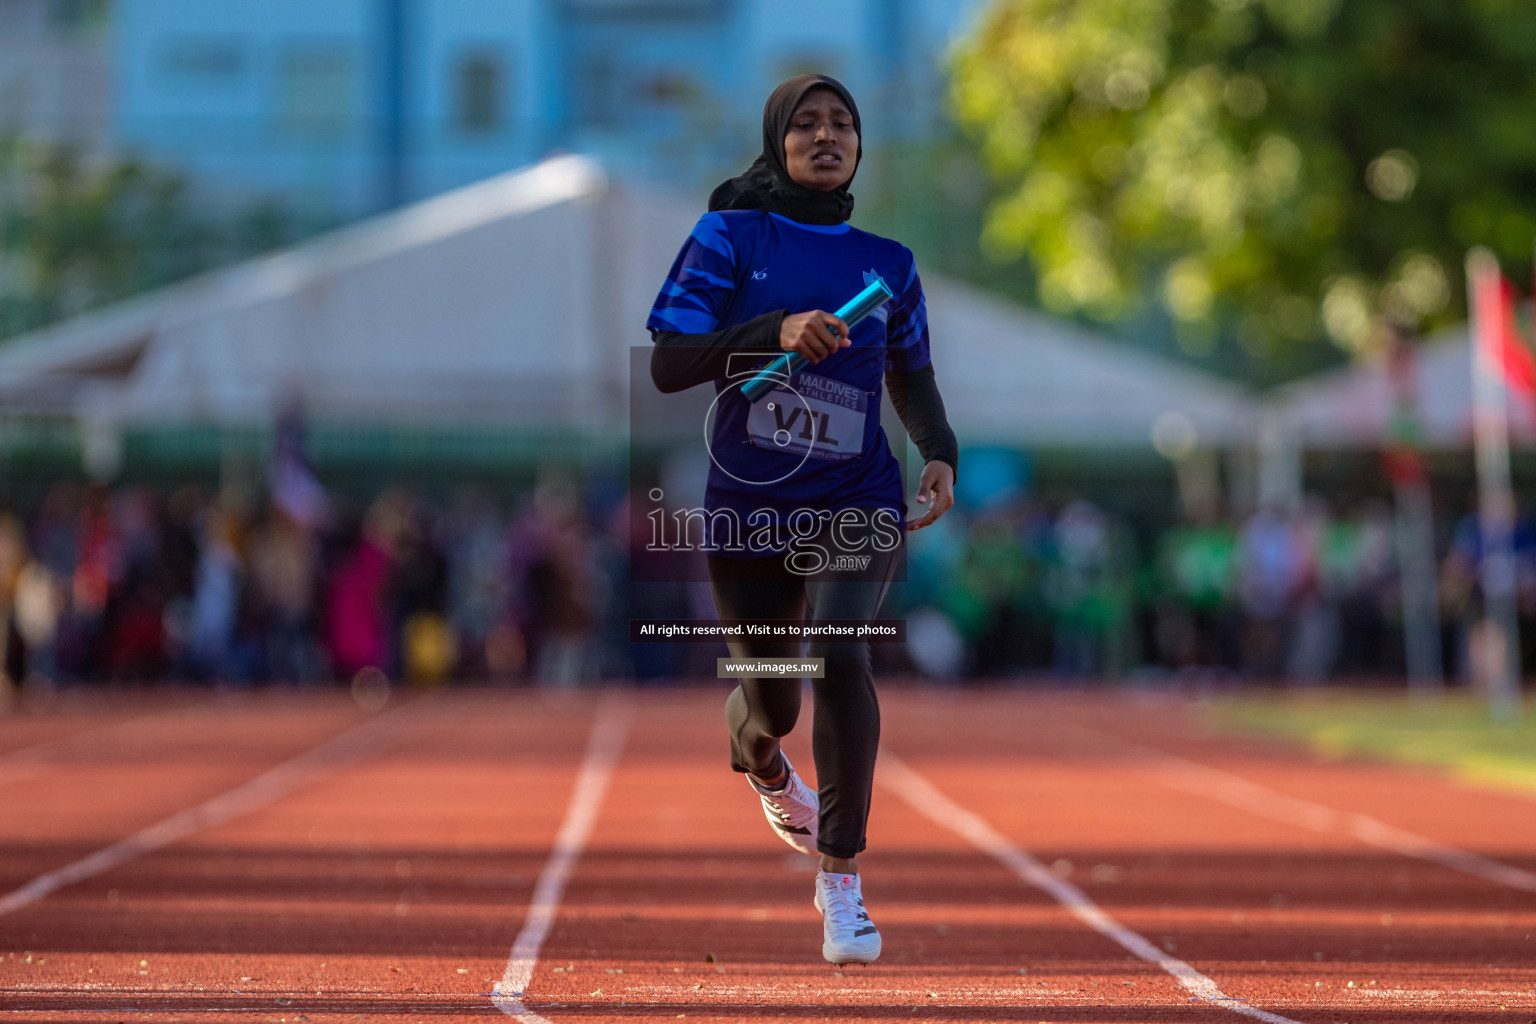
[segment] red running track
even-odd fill
[[[404,698],[372,716],[340,694],[263,693],[232,699],[169,691],[0,718],[0,1022],[469,1020],[662,1021],[1338,1022],[1536,1021],[1536,803],[1521,795],[1471,787],[1433,773],[1362,762],[1321,762],[1279,744],[1207,733],[1198,706],[1170,697],[891,689],[884,696],[883,765],[863,868],[867,901],[886,948],[876,965],[835,970],[820,960],[820,921],[810,902],[813,864],[772,837],[747,786],[724,766],[722,689],[568,695],[530,691],[465,691]],[[527,970],[526,993],[492,998],[511,958]],[[808,720],[788,745],[792,759],[809,770]],[[540,908],[552,915],[535,959],[527,955]]]

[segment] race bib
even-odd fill
[[[831,461],[861,457],[869,395],[856,386],[812,374],[798,373],[791,380],[794,390],[782,384],[750,408],[747,424],[750,442],[757,447]]]

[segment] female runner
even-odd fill
[[[923,294],[911,252],[898,243],[849,226],[854,200],[847,190],[862,155],[860,113],[846,88],[830,77],[806,74],[779,85],[764,105],[762,154],[744,174],[721,184],[680,252],[647,322],[655,343],[651,374],[659,390],[670,393],[711,381],[716,391],[706,502],[707,564],[720,621],[864,622],[877,617],[906,533],[932,524],[952,506],[958,451],[933,375]],[[824,677],[813,680],[813,748],[819,791],[807,787],[779,748],[800,710],[802,680],[775,676],[743,678],[725,703],[733,770],[745,773],[775,831],[795,850],[821,854],[814,901],[824,920],[823,956],[832,963],[873,961],[880,953],[880,936],[864,908],[856,857],[864,848],[880,722],[867,642],[813,639],[807,656],[823,659]],[[900,470],[878,421],[882,382],[925,463],[916,496],[927,513],[907,523]],[[739,388],[775,352],[799,353],[811,364],[755,405]],[[895,297],[851,329],[832,312],[879,276]],[[799,658],[801,642],[747,637],[728,644],[736,659]]]

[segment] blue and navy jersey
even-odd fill
[[[711,212],[701,217],[681,249],[646,323],[650,330],[700,334],[734,326],[774,310],[834,312],[879,275],[895,297],[852,329],[851,346],[798,372],[790,381],[791,391],[781,389],[753,406],[740,393],[738,384],[770,359],[733,357],[729,378],[717,379],[711,467],[706,500],[709,510],[731,509],[744,518],[761,509],[781,518],[802,508],[830,512],[853,507],[887,508],[905,517],[900,471],[879,422],[884,370],[915,371],[931,361],[925,303],[912,252],[899,243],[846,225],[810,225],[759,210]]]

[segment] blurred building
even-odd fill
[[[88,154],[101,154],[108,148],[113,122],[112,43],[109,33],[109,5],[107,0],[0,0],[0,136],[19,135],[72,146]]]
[[[235,198],[277,194],[320,216],[347,217],[432,195],[567,149],[593,155],[618,172],[695,188],[755,151],[761,102],[774,84],[792,74],[818,69],[844,79],[888,142],[934,130],[942,104],[942,53],[980,0],[427,0],[117,0],[113,16],[117,83],[116,136],[122,145],[186,170],[207,194]]]

